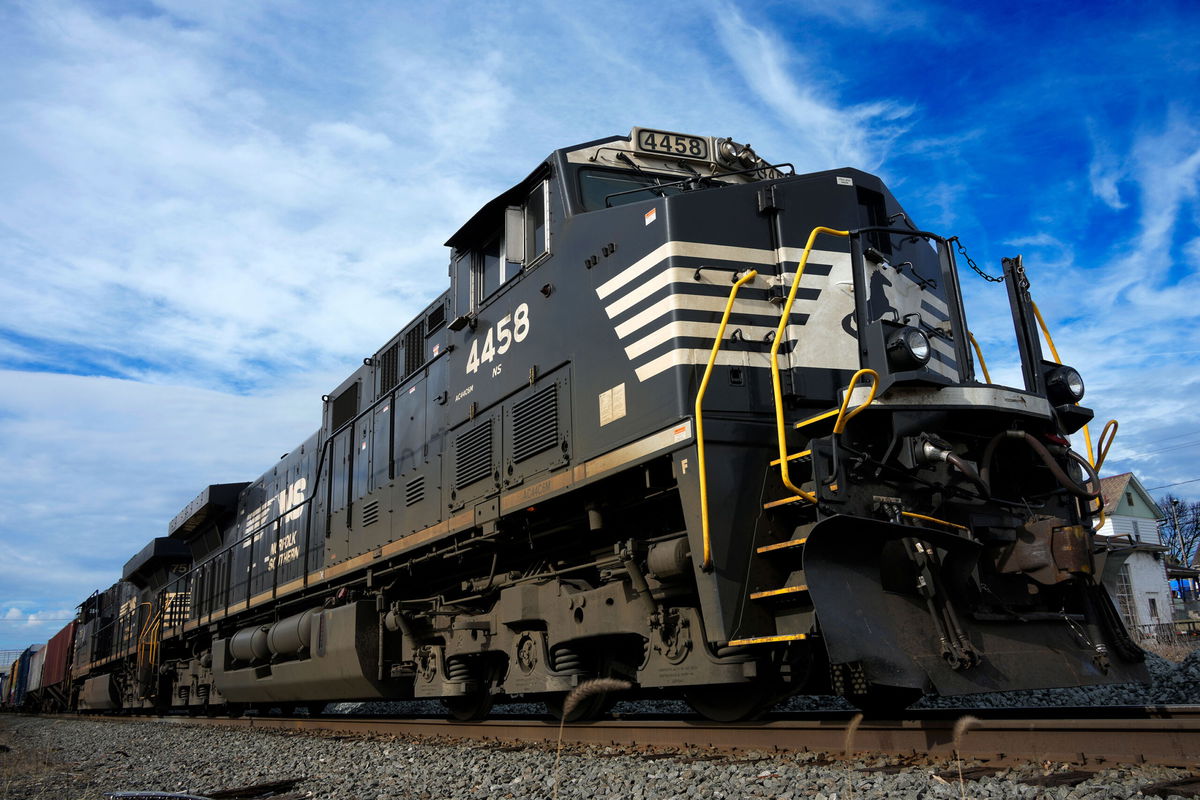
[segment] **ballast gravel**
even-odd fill
[[[1145,684],[1123,684],[978,694],[949,697],[928,696],[914,704],[913,709],[951,709],[1176,705],[1200,705],[1200,648],[1177,663],[1152,653],[1146,654],[1146,665],[1152,681]],[[420,715],[443,716],[446,710],[436,701],[391,701],[330,704],[325,713],[361,715]],[[841,697],[820,695],[798,695],[787,699],[775,707],[776,712],[851,711],[854,707]],[[685,702],[674,700],[621,701],[614,706],[613,713],[620,715],[656,714],[685,715],[694,713]],[[495,706],[492,716],[543,714],[545,708],[539,704],[512,703]]]
[[[285,779],[300,779],[288,792],[289,796],[351,800],[464,800],[468,798],[620,798],[624,800],[737,800],[744,798],[839,800],[882,798],[921,800],[940,798],[1038,798],[1105,800],[1136,797],[1147,785],[1187,777],[1184,770],[1154,767],[1114,768],[1096,772],[1074,786],[1042,787],[1023,782],[1069,768],[1062,764],[1032,764],[1004,769],[994,776],[958,783],[954,765],[923,765],[875,756],[832,761],[816,754],[695,753],[648,758],[636,749],[565,746],[557,769],[554,747],[542,746],[512,750],[477,744],[434,743],[394,737],[365,738],[280,731],[203,727],[181,722],[46,719],[0,716],[0,741],[12,749],[0,749],[0,797],[93,800],[115,791],[165,791],[197,794]]]

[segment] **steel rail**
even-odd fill
[[[992,762],[1053,761],[1085,765],[1144,764],[1193,767],[1200,761],[1200,712],[1193,708],[1173,712],[1159,708],[1140,718],[1078,718],[1060,719],[1037,716],[976,719],[956,743],[954,739],[955,717],[941,713],[926,719],[861,722],[850,738],[849,751],[946,759],[958,757]],[[572,744],[658,747],[665,748],[704,747],[721,751],[814,752],[844,754],[851,720],[842,715],[835,718],[774,720],[734,724],[712,724],[701,720],[618,719],[566,725],[561,740]],[[315,717],[288,717],[200,718],[173,716],[169,717],[95,717],[96,721],[148,721],[184,725],[214,725],[255,730],[285,730],[370,735],[398,735],[434,740],[466,740],[501,743],[552,744],[559,739],[559,724],[545,719],[495,718],[483,722],[461,723],[441,719],[321,716]],[[67,717],[89,721],[92,717]]]

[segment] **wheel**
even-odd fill
[[[684,697],[695,711],[710,720],[717,722],[736,722],[752,719],[762,714],[774,704],[778,697],[778,690],[771,682],[736,684],[720,684],[708,686],[695,687],[685,690]]]
[[[464,722],[481,720],[487,717],[493,705],[493,696],[485,692],[474,692],[462,696],[443,698],[442,702],[452,719]]]
[[[847,700],[864,712],[864,716],[874,718],[896,718],[901,716],[903,711],[922,697],[924,693],[920,688],[894,686],[872,683],[865,694],[847,696]]]

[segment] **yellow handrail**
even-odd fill
[[[773,391],[776,414],[778,448],[782,483],[789,489],[810,502],[815,503],[817,498],[811,493],[802,490],[790,480],[788,469],[788,459],[781,385],[778,362],[778,352],[786,333],[792,307],[810,254],[817,236],[822,233],[848,238],[850,232],[818,226],[814,228],[809,236],[783,309],[770,352]]]
[[[1111,418],[1102,430],[1101,434],[1097,441],[1097,460],[1092,466],[1098,473],[1106,458],[1119,427],[1117,420]]]
[[[980,346],[978,342],[972,333],[968,331],[968,336],[978,358],[986,383],[990,384],[991,382],[989,373]]]
[[[841,434],[849,421],[872,403],[876,396],[879,378],[878,373],[868,367],[856,371],[848,385],[833,428],[833,434]],[[854,388],[860,379],[865,376],[871,378],[871,385],[867,399],[848,413],[847,410]]]
[[[1058,353],[1043,317],[1036,303],[1031,303],[1036,318],[1050,348],[1054,361],[1059,364],[1063,363]]]
[[[755,270],[750,270],[733,284],[697,394],[694,408],[696,423],[698,470],[700,491],[703,548],[702,571],[711,571],[713,565],[712,561],[707,492],[707,482],[702,411],[702,403],[721,344],[737,293],[744,284],[754,279],[759,273]]]

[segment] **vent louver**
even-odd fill
[[[421,320],[404,335],[404,375],[405,379],[414,373],[425,361],[425,321]]]
[[[515,404],[512,409],[513,431],[513,441],[512,460],[518,463],[555,446],[558,440],[557,397],[557,384],[551,384],[532,396]]]
[[[336,431],[344,425],[354,419],[358,412],[359,398],[359,383],[356,381],[332,401],[331,426],[331,431]]]
[[[400,342],[396,342],[382,353],[379,359],[380,379],[380,387],[379,391],[381,395],[395,387],[399,381],[399,362]]]
[[[405,493],[405,506],[409,507],[423,500],[425,495],[425,477],[421,475],[409,481],[406,486]]]
[[[490,475],[492,456],[492,420],[489,419],[472,430],[460,435],[456,442],[455,489],[461,489]]]
[[[369,526],[377,522],[379,518],[379,501],[375,500],[368,503],[363,507],[362,522],[364,527]]]
[[[427,334],[436,331],[445,324],[446,318],[446,306],[442,304],[433,309],[429,314],[426,321],[427,327]]]

